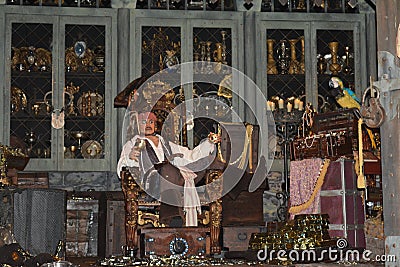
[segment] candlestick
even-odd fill
[[[271,110],[274,111],[276,107],[275,102],[271,101]]]
[[[299,104],[300,100],[296,98],[294,101],[294,107],[295,109],[299,109]]]
[[[300,101],[299,104],[299,109],[298,107],[299,111],[302,111],[304,109],[304,105],[303,101]]]
[[[266,106],[267,110],[271,110],[271,101],[267,101]]]
[[[278,105],[279,109],[283,109],[284,107],[284,100],[283,99],[279,99],[278,101]]]
[[[293,105],[289,102],[287,105],[287,111],[289,112],[293,111],[292,110]]]

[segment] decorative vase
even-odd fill
[[[290,43],[291,57],[289,65],[289,74],[298,74],[299,72],[299,62],[297,61],[296,50],[296,44],[298,40],[296,39],[290,39],[289,42]]]
[[[222,43],[215,43],[215,47],[217,48],[213,51],[213,57],[215,62],[223,62],[222,53],[223,55],[223,47]]]
[[[350,47],[348,46],[346,46],[345,49],[345,63],[342,69],[342,73],[346,74],[344,75],[349,75],[353,73],[353,69],[351,65],[352,65],[350,61],[351,55],[350,51]]]
[[[104,72],[105,62],[105,50],[104,46],[97,46],[94,50],[95,55],[94,62],[96,67],[97,67],[96,71],[99,72]]]
[[[305,43],[304,36],[302,36],[299,38],[301,45],[301,55],[299,65],[299,74],[305,74]]]
[[[341,70],[341,66],[338,62],[338,49],[339,43],[337,42],[331,42],[328,44],[331,54],[331,62],[329,66],[329,70],[330,70],[332,75],[338,75],[338,74]]]
[[[325,59],[322,55],[319,54],[317,58],[318,58],[317,69],[318,74],[325,74],[325,73],[327,69],[327,63]]]
[[[226,39],[227,33],[228,32],[224,31],[219,32],[221,33],[222,40],[221,44],[222,42],[222,62],[223,64],[227,64],[227,60],[226,56],[227,58],[226,51]]]
[[[267,39],[267,54],[268,52],[267,59],[267,74],[278,74],[278,71],[276,66],[276,62],[273,55],[273,48],[275,41],[274,39]]]

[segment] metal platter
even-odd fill
[[[102,147],[100,143],[94,140],[88,140],[82,145],[81,152],[82,156],[86,159],[97,159],[102,157],[103,148]]]
[[[79,98],[77,102],[77,106],[79,113],[83,116],[103,116],[104,114],[104,100],[102,96],[98,93],[92,92],[88,92],[86,93],[85,93]]]

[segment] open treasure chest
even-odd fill
[[[358,150],[358,120],[359,118],[358,109],[352,108],[354,109],[347,109],[314,115],[311,129],[313,134],[311,136],[295,138],[290,145],[291,160],[298,160],[317,157],[322,158],[337,159],[343,156],[348,157],[353,157],[353,151]],[[363,129],[364,148],[369,145],[369,140],[367,134],[366,129]]]

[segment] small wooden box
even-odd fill
[[[17,182],[17,186],[20,188],[48,188],[49,186],[49,180],[48,173],[46,172],[28,172],[24,173],[18,173]]]
[[[258,233],[265,232],[267,228],[260,226],[243,226],[241,227],[223,227],[223,247],[229,249],[229,251],[247,251],[249,246],[249,242],[252,233]]]
[[[180,228],[144,228],[140,230],[140,249],[142,257],[149,257],[152,255],[162,256],[179,255],[185,256],[192,255],[205,255],[210,253],[209,234],[209,228],[193,227],[184,227]]]
[[[229,195],[225,195],[222,199],[223,212],[222,217],[222,226],[243,226],[254,225],[256,226],[265,225],[264,219],[263,208],[263,199],[264,189],[260,188],[253,192],[242,191],[236,199],[232,199]]]

